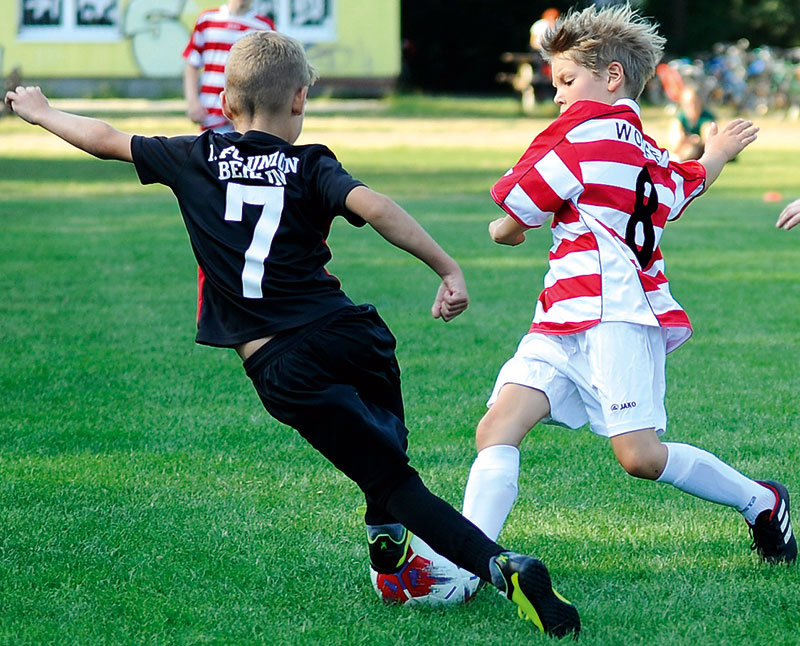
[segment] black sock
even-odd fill
[[[476,526],[464,517],[446,502],[429,491],[420,478],[416,475],[400,485],[395,487],[388,496],[385,507],[394,517],[413,533],[424,541],[434,550],[457,565],[487,581],[491,581],[489,565],[490,558],[506,550],[491,540]]]

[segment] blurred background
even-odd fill
[[[491,4],[481,0],[270,0],[256,4],[261,12],[274,18],[277,28],[304,41],[323,76],[317,92],[345,95],[373,96],[395,91],[496,94],[516,91],[509,76],[518,73],[519,59],[502,58],[504,53],[530,54],[530,27],[549,7],[562,12],[569,8],[608,3],[511,0]],[[161,98],[180,95],[181,55],[199,12],[221,3],[196,0],[0,0],[4,18],[0,27],[0,73],[6,80],[14,74],[42,85],[51,93],[66,96],[131,96]],[[748,75],[797,76],[797,47],[800,43],[800,0],[641,0],[632,2],[644,15],[656,18],[669,42],[665,61],[685,59],[691,64],[710,65],[732,45],[738,46],[737,61],[727,61],[729,74],[749,83]]]
[[[492,5],[482,0],[401,0],[401,30],[404,47],[404,85],[432,90],[479,92],[498,91],[495,80],[500,55],[507,51],[523,52],[528,47],[530,27],[549,6],[563,12],[574,6],[617,4],[613,2],[540,2],[525,0],[506,0]],[[687,57],[710,58],[717,43],[734,43],[743,38],[748,38],[751,48],[766,46],[783,49],[800,46],[800,0],[644,0],[630,3],[644,15],[654,17],[660,25],[660,31],[668,40],[667,59]]]

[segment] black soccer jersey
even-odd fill
[[[330,150],[322,145],[295,146],[275,136],[262,132],[218,134],[208,130],[200,136],[162,137],[133,137],[132,156],[141,183],[163,183],[175,193],[202,275],[196,342],[209,345],[228,347],[308,323],[352,303],[342,291],[338,279],[324,269],[331,256],[326,240],[334,216],[341,215],[357,227],[366,223],[344,206],[349,191],[362,184],[346,172]]]

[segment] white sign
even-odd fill
[[[336,41],[335,0],[263,0],[259,4],[259,13],[273,17],[277,30],[295,38],[305,44]]]

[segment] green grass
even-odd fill
[[[516,618],[514,607],[486,589],[467,606],[443,610],[384,607],[369,585],[357,489],[289,430],[272,421],[263,410],[233,353],[194,345],[195,268],[174,200],[165,188],[139,186],[131,166],[82,157],[16,120],[0,120],[0,316],[0,644],[552,644]],[[433,273],[371,232],[336,223],[329,240],[335,257],[330,266],[354,300],[374,302],[397,335],[411,435],[411,458],[432,489],[457,506],[473,456],[472,434],[498,370],[526,329],[545,268],[549,234],[536,231],[521,248],[502,248],[489,242],[485,224],[498,213],[486,193],[545,122],[491,114],[496,104],[444,99],[428,115],[413,101],[397,116],[331,114],[308,118],[306,140],[329,140],[347,169],[407,207],[464,266],[473,302],[467,313],[446,326],[427,314],[437,284]],[[624,475],[604,441],[588,433],[545,427],[532,432],[523,450],[520,497],[502,536],[502,543],[545,559],[560,590],[580,606],[584,645],[796,645],[800,627],[798,569],[764,566],[750,553],[746,527],[736,513]],[[700,444],[754,477],[777,477],[797,495],[800,448],[800,233],[774,230],[779,205],[761,201],[767,189],[795,197],[800,160],[767,138],[727,168],[719,182],[667,231],[663,246],[673,291],[694,320],[695,337],[668,360],[670,440]],[[149,119],[123,114],[116,126],[148,132],[191,131],[180,116]],[[775,121],[763,126],[794,142],[800,127]],[[425,139],[450,135],[451,143]]]

